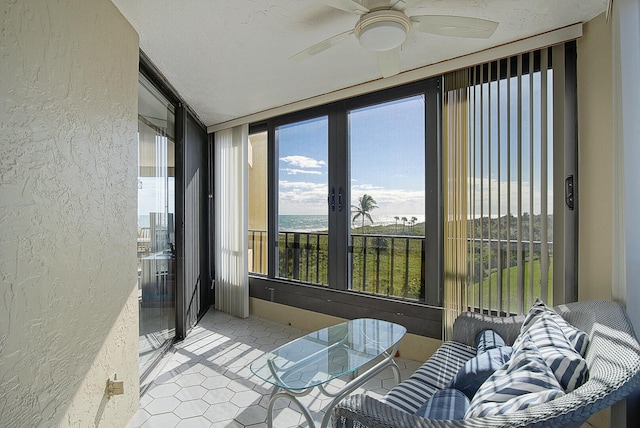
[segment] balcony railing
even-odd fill
[[[519,245],[513,240],[469,238],[469,250],[468,259],[469,273],[468,280],[470,297],[473,306],[483,307],[490,301],[501,300],[507,308],[513,302],[529,295],[548,294],[543,289],[549,286],[551,279],[553,244],[524,241]],[[424,236],[364,234],[354,234],[350,238],[349,249],[351,257],[351,290],[416,301],[425,300]],[[328,286],[328,234],[323,232],[280,231],[278,243],[278,277],[323,286]],[[267,274],[267,232],[263,230],[249,230],[249,269],[252,273]],[[548,256],[542,256],[546,250]]]
[[[424,297],[424,268],[423,270],[424,236],[414,236],[351,234],[349,248],[351,255],[351,289],[376,294],[417,300]],[[324,232],[299,232],[281,231],[279,235],[278,264],[278,277],[324,286],[328,286],[328,234]],[[254,273],[266,274],[267,258],[267,232],[263,230],[249,230],[250,271]]]

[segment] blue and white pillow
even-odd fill
[[[546,314],[552,317],[560,327],[575,349],[580,355],[584,356],[589,342],[588,334],[578,329],[569,323],[553,309],[548,307],[540,298],[537,298],[528,313],[521,327],[521,334],[525,333],[535,322],[539,317]]]
[[[580,386],[586,381],[588,374],[588,370],[587,363],[578,352],[574,349],[572,344],[565,335],[562,329],[557,323],[555,318],[546,313],[537,317],[535,322],[528,328],[527,332],[517,338],[514,347],[518,347],[523,341],[530,340],[535,343],[547,365],[551,368],[557,380],[566,392],[570,392]]]
[[[455,389],[445,389],[437,392],[415,412],[416,415],[427,419],[436,420],[454,420],[463,419],[469,406],[469,400],[465,394]]]
[[[448,388],[453,388],[462,392],[471,400],[479,388],[495,371],[503,367],[509,360],[512,354],[512,348],[508,346],[501,346],[503,347],[493,348],[478,355],[465,363],[465,364],[454,377],[448,385]]]
[[[504,367],[496,371],[479,389],[472,400],[464,418],[484,417],[510,413],[553,400],[564,395],[563,391],[552,371],[545,362],[535,344],[529,340],[521,341],[520,347],[514,350],[511,359]]]
[[[475,338],[475,342],[476,352],[478,355],[492,349],[504,346],[506,346],[505,340],[501,337],[499,333],[492,329],[484,329],[477,334]]]

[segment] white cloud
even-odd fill
[[[421,190],[419,191],[413,191],[401,189],[391,189],[368,184],[364,185],[353,185],[351,191],[352,205],[357,205],[358,198],[365,193],[373,197],[379,207],[371,213],[374,216],[390,216],[411,214],[411,215],[424,213],[425,207],[425,192]]]
[[[300,181],[294,181],[280,180],[279,185],[279,212],[282,214],[295,214],[299,215],[310,214],[325,214],[327,211],[327,183],[316,183]]]
[[[306,174],[317,175],[321,175],[322,173],[321,171],[317,171],[300,169],[289,168],[285,168],[280,170],[282,172],[287,174],[288,175]]]
[[[280,158],[280,160],[288,164],[292,167],[305,168],[310,168],[314,169],[321,168],[327,163],[323,161],[310,158],[305,156],[295,155]]]

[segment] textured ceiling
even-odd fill
[[[354,27],[358,16],[328,6],[321,0],[111,0],[139,33],[141,48],[203,121],[208,126],[381,78],[376,55],[362,48],[353,36],[336,46],[301,62],[291,62],[288,57],[316,43]],[[585,22],[605,11],[608,0],[410,0],[407,14],[454,15],[488,19],[499,22],[497,30],[490,39],[468,39],[440,36],[411,31],[402,47],[399,66],[403,72],[535,35],[580,22]]]

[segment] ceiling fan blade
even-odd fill
[[[353,34],[355,30],[348,30],[348,31],[335,35],[312,46],[294,55],[289,58],[290,60],[298,62],[322,52],[332,47],[337,45],[344,40]]]
[[[354,0],[325,0],[326,4],[337,9],[352,13],[359,15],[365,14],[369,12],[368,8],[359,3]]]
[[[416,7],[417,5],[421,0],[391,0],[391,9],[394,10],[403,11]]]
[[[384,78],[393,76],[400,72],[400,66],[399,57],[400,47],[385,51],[378,51],[378,62],[381,73]]]
[[[440,15],[417,15],[409,18],[414,24],[413,26],[417,31],[440,35],[469,38],[488,38],[492,36],[499,24],[493,21],[468,17]]]

